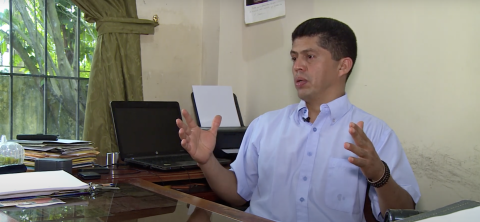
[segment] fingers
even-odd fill
[[[348,161],[351,163],[361,168],[366,166],[367,164],[366,160],[364,159],[352,157],[350,157],[349,156]]]
[[[181,140],[186,139],[188,143],[190,141],[189,136],[191,135],[191,131],[184,129],[186,128],[181,128],[179,131],[179,136]]]
[[[211,129],[209,131],[215,136],[217,135],[217,131],[219,126],[220,126],[222,118],[220,115],[216,115],[213,120],[212,123]]]
[[[367,154],[366,150],[361,148],[362,147],[357,146],[357,145],[346,142],[344,144],[344,148],[350,151],[360,157],[366,157],[367,155]]]
[[[187,129],[188,127],[182,120],[178,119],[176,119],[176,123],[178,128],[180,129],[184,128],[182,129]]]
[[[363,121],[359,121],[358,125],[352,122],[349,125],[349,132],[351,135],[356,145],[365,148],[368,144],[369,146],[370,141],[368,137],[366,135],[363,130],[363,125],[364,125]]]
[[[184,109],[182,109],[182,115],[184,116],[186,124],[187,124],[189,128],[193,128],[198,127],[194,120],[193,119],[188,112]]]
[[[190,150],[190,146],[186,139],[182,139],[181,144],[182,147],[188,152]]]
[[[191,133],[188,127],[184,122],[179,119],[178,120],[177,118],[176,123],[179,128],[179,136],[181,139],[185,139],[187,136],[191,134]]]
[[[356,124],[363,130],[364,122],[362,121],[360,121]]]

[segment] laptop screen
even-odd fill
[[[180,108],[178,102],[165,102],[131,101],[113,101],[111,104],[115,130],[121,158],[139,157],[172,154],[176,154],[187,153],[180,145],[181,140],[178,135],[178,128],[174,120],[181,118]]]

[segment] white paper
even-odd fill
[[[0,187],[0,199],[15,196],[15,197],[30,196],[31,194],[46,193],[51,193],[66,190],[74,190],[89,189],[88,185],[70,174],[62,170],[57,171],[53,171],[31,172],[0,175],[1,186]]]
[[[228,154],[238,154],[239,150],[240,149],[223,149],[221,150]]]
[[[202,127],[211,127],[212,122],[215,116],[218,115],[222,116],[222,119],[220,127],[240,127],[239,117],[238,116],[234,100],[233,93],[231,86],[199,86],[196,85],[192,86],[195,100],[195,103],[199,117],[199,121]]]
[[[63,139],[59,139],[55,141],[53,140],[9,140],[10,142],[14,142],[22,144],[30,144],[34,145],[47,144],[53,144],[72,145],[84,144],[88,144],[92,143],[90,141],[76,140]]]
[[[285,15],[285,0],[244,0],[245,10],[245,23],[248,24],[257,22],[283,16]]]
[[[425,222],[447,222],[468,221],[477,221],[480,216],[480,207],[477,207],[469,209],[463,210],[446,215],[442,216],[438,216],[421,220],[418,221]]]

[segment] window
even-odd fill
[[[4,134],[10,139],[14,139],[17,134],[35,134],[40,133],[57,135],[65,139],[83,139],[83,126],[90,69],[97,35],[94,25],[83,20],[83,13],[69,0],[0,0],[0,134]]]

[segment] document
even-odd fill
[[[192,86],[194,95],[195,105],[197,109],[198,116],[201,127],[210,127],[214,117],[218,115],[222,116],[222,121],[220,127],[240,127],[240,123],[237,111],[234,100],[233,93],[231,86],[201,86],[195,85]]]
[[[89,185],[81,181],[72,175],[62,170],[57,171],[53,171],[31,172],[0,175],[0,180],[2,184],[0,187],[0,199],[23,197],[29,196],[48,195],[59,191],[88,189]]]

